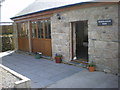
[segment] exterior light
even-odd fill
[[[57,19],[60,20],[61,18],[60,14],[58,13],[57,15]]]

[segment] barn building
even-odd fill
[[[55,54],[59,53],[63,55],[63,60],[64,62],[68,62],[76,58],[76,59],[87,60],[88,62],[93,61],[95,62],[97,66],[97,70],[99,70],[103,71],[104,69],[108,69],[112,72],[114,73],[118,73],[118,61],[120,58],[117,56],[120,54],[118,50],[119,50],[119,40],[118,36],[120,36],[119,29],[120,24],[119,23],[119,16],[118,12],[119,8],[119,3],[117,2],[84,2],[69,4],[69,3],[45,2],[41,2],[37,0],[32,4],[30,5],[14,17],[10,18],[16,23],[16,31],[17,35],[16,42],[16,48],[23,51],[28,52],[42,52],[43,55],[48,56],[54,58]]]

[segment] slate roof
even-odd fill
[[[16,15],[14,15],[16,16],[10,19],[12,19],[23,16],[25,16],[33,14],[42,12],[50,10],[54,10],[55,9],[67,7],[76,5],[80,4],[84,4],[89,3],[91,2],[82,2],[78,1],[74,2],[63,2],[65,0],[62,0],[62,2],[44,2],[46,1],[44,0],[45,1],[37,0],[34,2],[26,8]]]
[[[6,0],[0,0],[0,3],[4,2]]]

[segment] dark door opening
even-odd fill
[[[72,32],[72,36],[73,40],[72,38],[73,42],[72,40],[73,46],[72,45],[73,48],[73,53],[74,51],[73,55],[73,59],[76,58],[78,60],[83,60],[88,61],[88,21],[76,21],[78,22],[74,22],[72,25],[72,30],[73,28]]]

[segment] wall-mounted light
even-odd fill
[[[62,19],[61,18],[60,14],[59,13],[56,15],[58,20]]]

